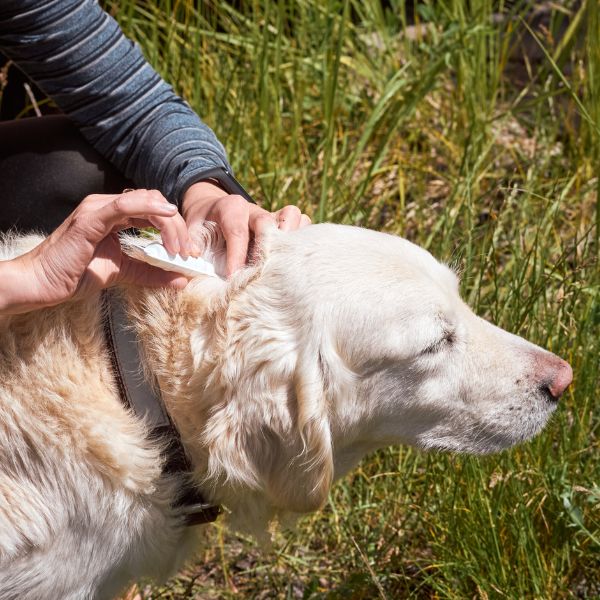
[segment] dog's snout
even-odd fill
[[[573,374],[571,366],[565,361],[557,357],[552,355],[550,359],[544,361],[541,389],[550,399],[555,401],[559,399],[571,382],[573,378]]]

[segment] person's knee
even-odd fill
[[[94,193],[117,193],[126,187],[132,187],[131,182],[95,150],[67,117],[58,115],[0,123],[0,136],[3,141],[0,153],[0,197],[2,204],[0,211],[0,229],[7,230],[16,227],[21,230],[37,229],[47,233],[57,227],[83,198]]]

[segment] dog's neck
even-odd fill
[[[151,378],[157,381],[167,411],[179,431],[183,445],[193,464],[194,475],[208,501],[226,504],[234,514],[262,513],[256,520],[269,519],[268,511],[279,509],[300,512],[314,510],[324,503],[333,475],[332,435],[327,412],[334,407],[321,385],[317,349],[291,343],[289,333],[294,327],[285,320],[295,318],[291,312],[279,312],[269,305],[269,294],[260,294],[265,289],[273,291],[268,284],[255,288],[249,284],[259,272],[249,269],[239,284],[210,278],[196,278],[182,292],[170,291],[126,290],[128,312],[141,344],[145,368]],[[357,459],[344,460],[344,470]]]
[[[165,408],[180,434],[183,445],[192,461],[196,474],[205,471],[207,458],[198,443],[202,426],[206,422],[209,408],[196,393],[202,386],[201,379],[210,373],[211,357],[205,355],[205,346],[214,323],[209,323],[206,316],[211,307],[206,300],[211,294],[201,294],[194,291],[154,290],[132,289],[124,290],[127,312],[141,345],[143,368],[148,379],[158,385]]]

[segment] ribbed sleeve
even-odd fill
[[[16,63],[77,125],[93,146],[139,186],[160,189],[167,198],[178,203],[187,187],[200,178],[202,171],[219,166],[229,167],[224,149],[210,128],[205,125],[184,101],[175,94],[145,60],[138,46],[124,36],[117,23],[92,0],[0,0],[0,50]]]

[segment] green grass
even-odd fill
[[[463,295],[479,314],[565,357],[573,366],[576,379],[546,431],[531,443],[497,456],[482,458],[420,453],[405,447],[388,448],[366,459],[358,470],[335,486],[325,511],[301,521],[296,532],[281,534],[270,551],[214,527],[207,530],[208,543],[196,562],[163,588],[140,587],[142,598],[600,598],[600,478],[598,409],[600,307],[598,177],[600,165],[600,8],[595,0],[557,5],[544,29],[534,26],[525,57],[517,39],[525,34],[525,2],[432,0],[419,6],[412,37],[405,34],[407,20],[404,0],[254,0],[250,2],[205,2],[197,13],[191,0],[144,2],[116,0],[105,2],[129,35],[140,43],[148,58],[214,129],[227,148],[238,177],[267,209],[297,203],[317,221],[325,220],[366,226],[404,235],[461,269]],[[502,21],[490,19],[494,11],[504,14]]]

